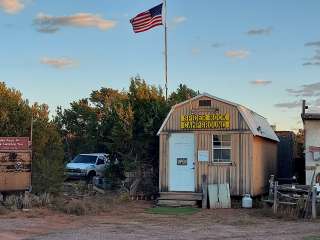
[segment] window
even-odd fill
[[[213,135],[212,139],[213,143],[213,150],[212,159],[214,163],[230,163],[231,161],[231,135],[229,134],[222,134],[220,135]]]
[[[75,163],[80,163],[95,164],[97,157],[92,155],[78,155],[70,162]]]
[[[96,165],[100,165],[105,164],[105,162],[104,158],[100,157],[99,157],[97,161]]]
[[[211,100],[199,100],[199,107],[211,107]]]
[[[187,166],[187,160],[189,159],[185,158],[177,158],[177,165]]]

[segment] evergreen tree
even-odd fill
[[[22,95],[19,91],[7,87],[4,83],[0,83],[0,136],[19,137],[30,137],[31,120],[33,117],[33,121],[32,164],[32,184],[34,192],[56,192],[60,190],[62,183],[64,179],[63,174],[63,166],[64,162],[63,157],[63,147],[57,126],[53,122],[49,120],[49,115],[48,106],[36,104],[30,107],[27,100],[23,99]]]
[[[194,90],[189,88],[184,84],[180,84],[176,91],[171,93],[168,99],[168,101],[171,106],[181,102],[185,101],[198,95],[199,93]]]

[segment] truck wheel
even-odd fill
[[[87,183],[90,184],[93,182],[93,177],[97,175],[96,174],[94,171],[93,171],[89,172],[89,173],[87,177]]]

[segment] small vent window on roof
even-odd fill
[[[199,107],[211,107],[211,100],[199,100]]]

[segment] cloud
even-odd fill
[[[264,35],[268,35],[272,32],[272,28],[270,27],[266,28],[261,28],[251,29],[246,32],[247,35],[251,36]]]
[[[274,106],[278,108],[286,108],[290,109],[299,107],[301,106],[301,102],[299,101],[294,101],[292,102],[286,102],[275,104]]]
[[[58,69],[62,69],[75,66],[78,63],[74,60],[69,58],[64,57],[60,58],[51,58],[45,57],[40,60],[40,63],[53,67]]]
[[[320,50],[316,49],[318,50],[315,50],[315,55],[311,58],[314,60],[319,60],[320,62]]]
[[[99,15],[92,14],[88,13],[78,13],[73,15],[67,16],[52,16],[41,13],[40,12],[34,20],[34,24],[39,32],[46,33],[53,33],[57,31],[62,27],[67,27],[65,26],[74,27],[94,27],[104,31],[116,26],[116,21],[104,19]]]
[[[223,46],[224,46],[224,44],[217,42],[214,43],[213,44],[212,42],[211,47],[215,48],[219,48]]]
[[[308,47],[320,47],[320,41],[316,41],[314,42],[309,42],[305,43],[305,46]]]
[[[168,27],[173,29],[175,28],[179,25],[187,21],[187,18],[183,16],[176,16],[169,22],[168,26],[170,26]]]
[[[315,61],[313,62],[306,62],[301,65],[305,66],[320,66],[320,60],[319,62]]]
[[[309,110],[311,109],[310,106],[316,107],[319,108],[317,111],[320,111],[320,86],[320,82],[317,82],[309,84],[304,84],[296,88],[290,88],[286,89],[286,92],[297,99],[308,99],[309,104],[310,102]],[[295,108],[301,106],[301,101],[303,100],[296,100],[294,101],[275,104],[275,107],[291,109],[291,108]]]
[[[266,80],[256,79],[258,80],[250,81],[251,84],[255,85],[264,86],[272,83],[272,81]]]
[[[10,14],[14,14],[19,12],[20,11],[24,8],[24,5],[23,0],[0,0],[0,8],[4,10],[6,12]]]
[[[225,56],[231,58],[238,58],[243,59],[247,58],[250,54],[250,52],[246,50],[230,50],[225,52]]]
[[[320,96],[320,82],[315,82],[317,83],[307,84],[302,85],[297,89],[286,89],[287,93],[288,93],[297,97],[299,96],[303,97],[307,97]]]
[[[201,51],[201,49],[196,47],[195,47],[191,49],[191,53],[194,55],[198,55]]]
[[[316,49],[315,52],[314,56],[310,58],[307,59],[308,61],[304,63],[303,62],[303,66],[320,66],[320,50],[318,49]]]
[[[177,16],[173,18],[172,23],[178,25],[176,24],[180,24],[186,21],[188,19],[184,16]]]
[[[320,107],[320,98],[318,98],[314,100],[314,104],[316,107]]]
[[[315,52],[313,57],[309,58],[307,58],[307,62],[306,62],[301,65],[306,66],[320,66],[320,49],[315,49]],[[320,46],[320,42],[314,42],[309,44],[314,44],[319,43],[319,47]],[[317,46],[315,45],[310,45],[313,46]]]

